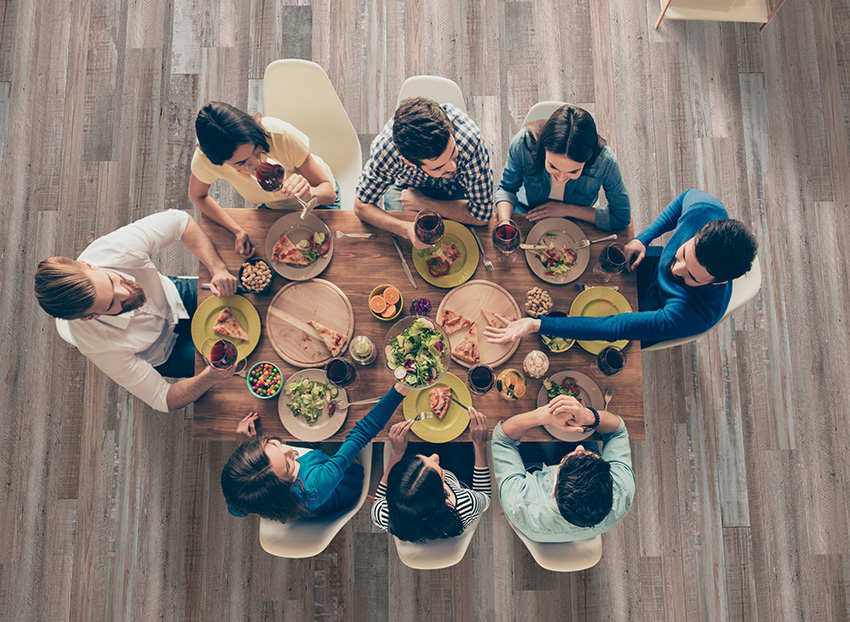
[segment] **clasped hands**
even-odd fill
[[[585,432],[584,427],[594,425],[595,417],[591,411],[583,405],[573,396],[560,395],[547,404],[538,409],[545,419],[549,419],[544,423],[565,431],[575,433]]]

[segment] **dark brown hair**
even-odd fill
[[[613,482],[610,473],[610,464],[595,453],[582,453],[568,456],[558,469],[555,497],[559,511],[563,518],[573,525],[584,527],[592,527],[601,522],[611,510],[613,505]]]
[[[262,147],[264,152],[268,152],[270,136],[258,121],[253,117],[229,104],[220,102],[209,102],[200,109],[195,122],[196,135],[201,150],[214,165],[221,165],[232,156],[240,145],[249,144]]]
[[[449,139],[453,132],[451,122],[442,107],[435,101],[421,97],[412,97],[402,101],[395,112],[393,126],[393,141],[401,156],[420,167],[423,161],[434,159],[442,155],[448,145]]]
[[[87,311],[93,306],[96,296],[95,286],[86,273],[86,268],[79,262],[66,257],[50,257],[40,262],[34,277],[34,291],[39,304],[45,312],[54,317],[69,320],[85,317]]]
[[[572,105],[566,104],[553,113],[540,129],[539,122],[527,124],[526,129],[530,136],[530,146],[532,150],[534,163],[532,173],[538,173],[545,168],[545,151],[565,156],[578,163],[585,163],[583,175],[593,166],[599,154],[606,145],[605,139],[598,135],[594,119],[586,110]]]

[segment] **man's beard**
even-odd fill
[[[145,304],[146,300],[146,296],[144,290],[137,282],[128,280],[122,278],[122,284],[132,293],[130,298],[122,302],[122,310],[118,315],[132,311],[139,308]]]
[[[687,286],[685,280],[681,277],[677,276],[672,273],[672,268],[675,264],[676,260],[675,258],[671,259],[666,268],[666,274],[670,280],[671,280],[682,286]]]

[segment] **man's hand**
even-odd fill
[[[234,249],[239,256],[243,259],[247,259],[253,255],[256,251],[253,244],[251,244],[251,240],[243,228],[239,233],[236,234],[236,242]]]
[[[301,175],[293,173],[285,180],[280,190],[286,196],[299,198],[305,202],[309,202],[313,198],[312,187],[308,181]]]
[[[470,416],[470,422],[469,426],[471,439],[474,446],[482,447],[486,446],[489,430],[489,423],[487,417],[479,412],[473,407],[469,407],[468,411]]]
[[[430,248],[431,246],[422,242],[416,237],[415,230],[415,223],[412,221],[408,223],[404,223],[405,233],[406,237],[412,244],[416,249],[422,250]]]
[[[559,201],[549,201],[533,209],[526,214],[526,218],[533,223],[547,218],[556,217],[567,217],[571,215],[571,211],[566,203]]]
[[[211,380],[213,385],[232,377],[234,374],[238,363],[234,363],[234,364],[224,369],[220,369],[211,365],[206,365],[204,370],[199,373],[205,375]]]
[[[579,433],[584,431],[583,426],[592,425],[595,420],[594,415],[573,396],[560,395],[553,400],[547,405],[548,411],[552,419],[551,424],[559,429],[570,432]]]
[[[626,244],[624,248],[628,270],[632,271],[637,268],[637,267],[645,257],[646,249],[645,245],[639,240],[636,237]]]
[[[394,463],[400,461],[404,454],[408,443],[411,426],[415,423],[413,419],[409,419],[395,424],[390,428],[389,439],[392,447],[390,461]]]
[[[504,328],[497,328],[490,326],[485,327],[483,332],[489,343],[502,344],[513,342],[526,335],[535,333],[540,327],[540,319],[526,317],[515,320],[511,322]]]
[[[237,427],[237,435],[240,441],[243,442],[251,440],[257,437],[257,427],[259,423],[259,416],[257,412],[249,412],[239,423]]]
[[[217,297],[229,296],[236,293],[238,281],[228,270],[221,270],[212,275],[210,283],[210,291]]]

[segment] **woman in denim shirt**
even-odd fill
[[[361,494],[364,469],[353,461],[359,453],[385,426],[409,390],[405,385],[396,384],[347,435],[345,440],[334,455],[328,455],[321,451],[289,446],[278,439],[258,436],[254,424],[258,416],[252,412],[240,422],[237,432],[245,440],[231,455],[224,467],[221,476],[221,487],[230,512],[239,517],[253,512],[262,517],[282,522],[302,516],[318,516],[331,514],[351,506]]]
[[[564,105],[552,114],[548,120],[529,123],[511,141],[507,160],[495,198],[499,218],[509,218],[513,211],[528,212],[528,219],[533,222],[552,217],[570,217],[588,222],[605,231],[625,228],[630,222],[630,202],[615,155],[598,134],[594,120],[586,110],[570,105]],[[594,206],[598,199],[600,187],[605,189],[606,201]]]

